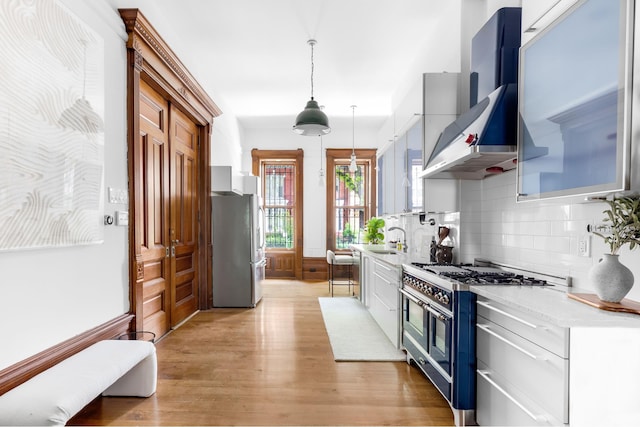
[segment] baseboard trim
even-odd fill
[[[0,395],[19,385],[56,364],[98,341],[108,339],[112,339],[128,331],[131,323],[134,318],[133,314],[126,313],[122,315],[72,338],[58,344],[0,371]]]

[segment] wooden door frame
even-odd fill
[[[200,183],[198,191],[200,220],[198,224],[199,270],[198,274],[199,288],[199,309],[210,308],[212,299],[210,286],[211,278],[211,230],[209,197],[210,193],[210,140],[214,118],[220,115],[221,111],[140,11],[139,9],[118,9],[129,37],[126,43],[127,53],[127,130],[129,191],[129,276],[130,312],[135,316],[129,328],[142,331],[143,324],[142,305],[142,287],[144,272],[141,256],[142,232],[140,225],[143,221],[143,161],[141,147],[137,142],[140,132],[139,120],[140,80],[144,81],[190,118],[199,128],[199,147],[198,176]]]
[[[296,211],[295,220],[296,224],[295,259],[295,267],[294,272],[296,280],[302,280],[303,276],[303,231],[304,227],[303,220],[304,197],[303,184],[303,164],[304,152],[302,149],[292,150],[262,150],[253,148],[251,152],[252,158],[252,174],[256,176],[261,176],[261,164],[262,160],[271,160],[275,159],[292,160],[296,162],[296,174],[295,178],[296,192]],[[264,179],[261,184],[264,185]]]
[[[334,239],[335,231],[335,223],[332,218],[334,218],[335,204],[334,194],[335,190],[334,186],[336,160],[349,159],[352,153],[353,149],[332,149],[328,148],[326,151],[326,182],[326,248],[335,251]],[[364,160],[368,161],[369,165],[368,172],[369,192],[365,194],[366,202],[370,218],[376,216],[377,185],[376,187],[377,175],[376,149],[356,149],[355,152],[357,161]]]

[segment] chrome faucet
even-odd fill
[[[402,250],[406,253],[407,252],[406,237],[406,232],[403,228],[394,226],[391,227],[387,230],[389,231],[398,230],[402,231],[403,235],[403,242],[402,246],[403,246]]]

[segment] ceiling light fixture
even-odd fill
[[[352,151],[349,168],[349,172],[354,173],[357,171],[357,167],[355,151],[355,111],[356,105],[351,105],[352,111]]]
[[[313,82],[314,68],[313,49],[317,41],[311,38],[307,43],[311,46],[311,98],[307,103],[305,109],[297,115],[295,124],[293,127],[293,131],[304,136],[316,136],[328,134],[331,130],[329,126],[328,116],[321,110],[318,104],[314,99],[314,87]]]

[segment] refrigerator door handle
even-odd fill
[[[266,258],[263,258],[262,260],[256,263],[252,262],[251,264],[255,265],[256,266],[262,266],[266,265],[267,261]]]

